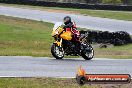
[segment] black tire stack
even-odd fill
[[[88,38],[86,39],[90,42],[101,43],[108,43],[112,44],[116,46],[123,45],[127,44],[132,43],[132,40],[130,34],[124,31],[109,32],[107,31],[85,31],[81,30],[80,32],[82,36],[82,34],[88,33]]]

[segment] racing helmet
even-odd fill
[[[65,25],[69,24],[70,22],[71,24],[71,17],[70,16],[66,16],[66,18],[65,16],[63,20]]]

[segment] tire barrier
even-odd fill
[[[116,46],[123,45],[127,44],[132,43],[132,39],[129,33],[128,33],[124,31],[109,32],[107,31],[84,31],[82,30],[80,31],[81,35],[82,35],[87,33],[88,35],[87,40],[89,41],[87,42],[94,43],[92,42],[97,43],[105,43],[103,44],[108,43],[115,45]]]
[[[117,10],[128,11],[132,11],[132,6],[124,5],[108,5],[96,4],[92,4],[78,3],[66,3],[52,2],[41,1],[41,0],[40,1],[34,0],[0,0],[0,3],[15,4],[29,5],[40,6],[56,7],[71,8],[84,9],[88,9],[103,10]]]

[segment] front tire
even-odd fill
[[[55,57],[57,59],[63,59],[64,55],[64,51],[63,48],[60,47],[55,44],[54,43],[51,47],[51,52],[54,58]]]

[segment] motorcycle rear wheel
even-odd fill
[[[60,47],[55,44],[54,43],[51,47],[51,52],[54,58],[55,57],[57,59],[63,59],[64,55],[64,51],[62,47]]]
[[[94,56],[94,51],[91,45],[87,46],[89,47],[91,52],[87,52],[86,50],[82,50],[81,55],[85,60],[91,60]]]

